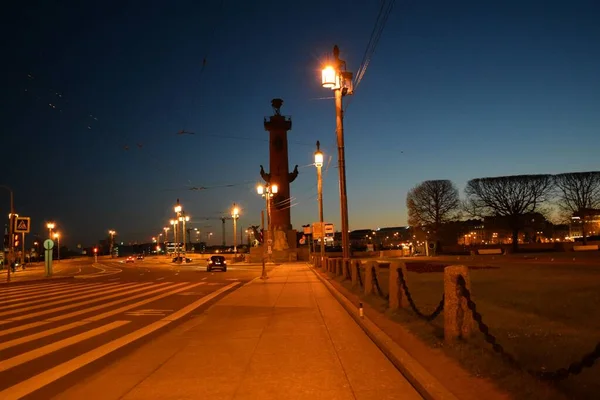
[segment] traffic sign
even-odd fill
[[[54,242],[52,240],[48,239],[46,239],[43,244],[44,248],[47,250],[51,250],[54,246]]]
[[[15,219],[14,232],[17,233],[29,233],[30,231],[30,217],[16,217]]]

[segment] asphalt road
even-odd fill
[[[178,265],[161,258],[149,258],[129,265],[121,261],[105,260],[93,265],[89,259],[54,263],[54,276],[66,278],[49,281],[20,281],[36,273],[36,267],[17,272],[14,277],[15,283],[0,285],[0,398],[50,398],[62,387],[69,387],[69,379],[81,379],[95,372],[108,362],[114,362],[123,354],[157,335],[161,335],[191,317],[200,314],[219,298],[261,274],[262,265],[240,263],[229,265],[227,272],[207,272],[204,260]]]

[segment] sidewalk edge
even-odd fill
[[[430,400],[458,400],[458,398],[446,388],[417,361],[398,345],[391,338],[366,316],[362,318],[357,315],[357,307],[348,299],[344,295],[337,291],[334,286],[308,263],[309,268],[326,287],[355,321],[365,332],[374,343],[425,399]]]

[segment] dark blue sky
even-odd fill
[[[46,2],[12,2],[2,13],[3,64],[0,124],[5,171],[1,182],[14,188],[17,212],[32,217],[34,230],[45,235],[45,220],[55,220],[66,244],[90,245],[114,228],[122,241],[147,240],[158,233],[172,215],[172,206],[178,197],[189,215],[193,217],[216,217],[237,203],[242,207],[241,225],[258,224],[263,200],[255,194],[254,184],[259,181],[259,164],[268,165],[267,133],[263,128],[263,117],[272,114],[270,99],[284,98],[283,113],[291,115],[290,169],[298,163],[301,173],[292,186],[294,228],[317,220],[316,171],[310,164],[317,139],[332,159],[324,180],[325,219],[339,227],[339,201],[336,164],[334,107],[330,92],[320,87],[320,66],[337,43],[349,69],[357,72],[379,9],[378,1],[335,2],[331,1],[253,1],[205,1]],[[600,139],[600,4],[596,1],[397,1],[375,53],[345,116],[350,229],[406,224],[405,196],[409,189],[425,179],[452,179],[461,190],[470,178],[516,174],[597,170]],[[220,243],[220,220],[195,223],[201,230],[214,232],[213,243]],[[5,214],[8,210],[8,196],[1,195],[0,206]],[[203,191],[189,191],[188,185],[209,187]],[[175,135],[182,128],[196,135]]]

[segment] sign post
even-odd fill
[[[44,242],[45,256],[45,273],[46,277],[48,277],[52,276],[52,257],[53,253],[52,250],[54,246],[54,242],[50,239],[46,239]]]
[[[26,265],[25,264],[25,234],[30,232],[30,217],[26,217],[16,216],[14,222],[14,227],[13,232],[16,234],[21,234],[21,244],[20,261],[22,266]]]

